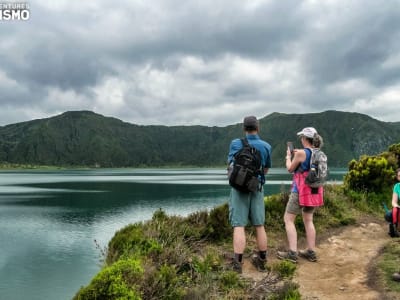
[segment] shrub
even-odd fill
[[[226,203],[223,205],[217,206],[210,211],[207,228],[210,240],[215,241],[225,241],[231,239],[232,233],[232,228],[229,222],[229,211],[228,204]]]
[[[74,298],[74,300],[99,299],[107,299],[111,300],[115,299],[122,300],[132,300],[141,299],[141,295],[136,289],[136,282],[140,282],[143,275],[143,270],[138,260],[132,259],[125,260],[121,260],[108,267],[106,267],[98,273],[87,287],[81,289]]]
[[[134,255],[137,257],[154,253],[159,254],[162,248],[158,241],[151,237],[145,235],[142,224],[131,224],[117,232],[109,243],[108,248],[107,264],[115,261],[121,257],[126,257],[130,255]]]
[[[276,231],[284,231],[284,226],[283,217],[285,210],[286,204],[288,200],[289,194],[284,192],[282,193],[265,197],[265,206],[266,222],[265,224],[267,228],[272,229]]]
[[[228,272],[223,272],[220,277],[220,285],[223,290],[228,291],[229,289],[241,287],[243,286],[243,282],[240,280],[240,276],[236,272],[232,271],[226,271]]]
[[[282,289],[279,290],[277,294],[269,298],[269,300],[301,300],[301,296],[299,291],[298,290],[298,285],[295,283],[286,281],[283,286]]]
[[[395,176],[395,171],[400,165],[400,144],[395,144],[390,146],[388,151],[375,156],[370,156],[362,155],[358,161],[354,160],[350,161],[349,166],[349,170],[344,179],[344,183],[346,188],[358,191],[372,192],[379,193],[386,192],[390,189],[394,182]]]
[[[296,270],[296,266],[295,264],[291,262],[286,260],[282,260],[273,264],[272,269],[274,271],[282,278],[289,278],[289,279],[293,277],[294,273]]]

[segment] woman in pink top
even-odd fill
[[[320,148],[323,144],[322,138],[313,127],[307,127],[297,133],[304,149],[294,149],[292,153],[289,148],[287,149],[286,162],[286,167],[289,172],[293,174],[293,180],[291,192],[286,208],[284,216],[285,227],[287,235],[289,247],[289,251],[278,251],[277,255],[279,259],[286,259],[296,263],[298,255],[314,262],[317,261],[315,249],[316,232],[313,221],[313,215],[316,207],[323,205],[323,187],[315,188],[311,188],[305,184],[305,179],[310,168],[310,161],[313,148]],[[307,249],[303,250],[297,251],[297,231],[295,225],[296,215],[302,215],[306,232],[307,244]]]

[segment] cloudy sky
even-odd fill
[[[400,121],[400,0],[323,1],[255,0],[130,0],[120,1],[98,0],[28,0],[31,18],[27,21],[0,21],[0,125],[53,116],[69,110],[89,110],[136,124],[192,125],[223,126],[240,122],[245,114],[263,117],[273,112],[290,113],[304,113],[337,110],[363,113],[383,121]]]

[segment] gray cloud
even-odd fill
[[[182,124],[225,125],[240,122],[245,114],[254,114],[261,117],[273,112],[296,113],[316,112],[331,109],[361,112],[386,121],[398,121],[398,117],[389,106],[394,104],[400,92],[400,23],[400,2],[392,1],[285,1],[186,1],[168,0],[147,2],[102,0],[86,2],[33,0],[29,2],[32,18],[28,21],[2,22],[0,29],[0,106],[0,125],[53,115],[68,110],[88,109],[132,123],[178,125]]]

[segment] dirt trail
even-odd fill
[[[380,299],[379,293],[368,286],[368,267],[371,261],[378,255],[379,251],[390,239],[387,233],[387,224],[383,223],[375,223],[374,221],[362,223],[356,226],[348,226],[338,234],[334,235],[319,243],[317,250],[319,260],[316,264],[300,258],[299,259],[294,281],[298,283],[300,292],[303,300],[336,300],[349,299],[353,300],[357,299],[370,300]],[[261,280],[263,277],[262,273],[256,272],[249,262],[245,262],[243,270],[244,275],[251,277],[256,280]]]
[[[358,226],[352,226],[347,228],[337,236],[332,236],[326,241],[320,244],[317,248],[319,259],[318,263],[313,263],[303,260],[300,261],[297,270],[295,280],[299,285],[302,298],[306,300],[328,299],[332,300],[341,299],[379,299],[379,293],[369,287],[367,283],[368,277],[368,266],[372,259],[376,257],[383,245],[389,241],[386,224],[368,223],[362,223]]]

